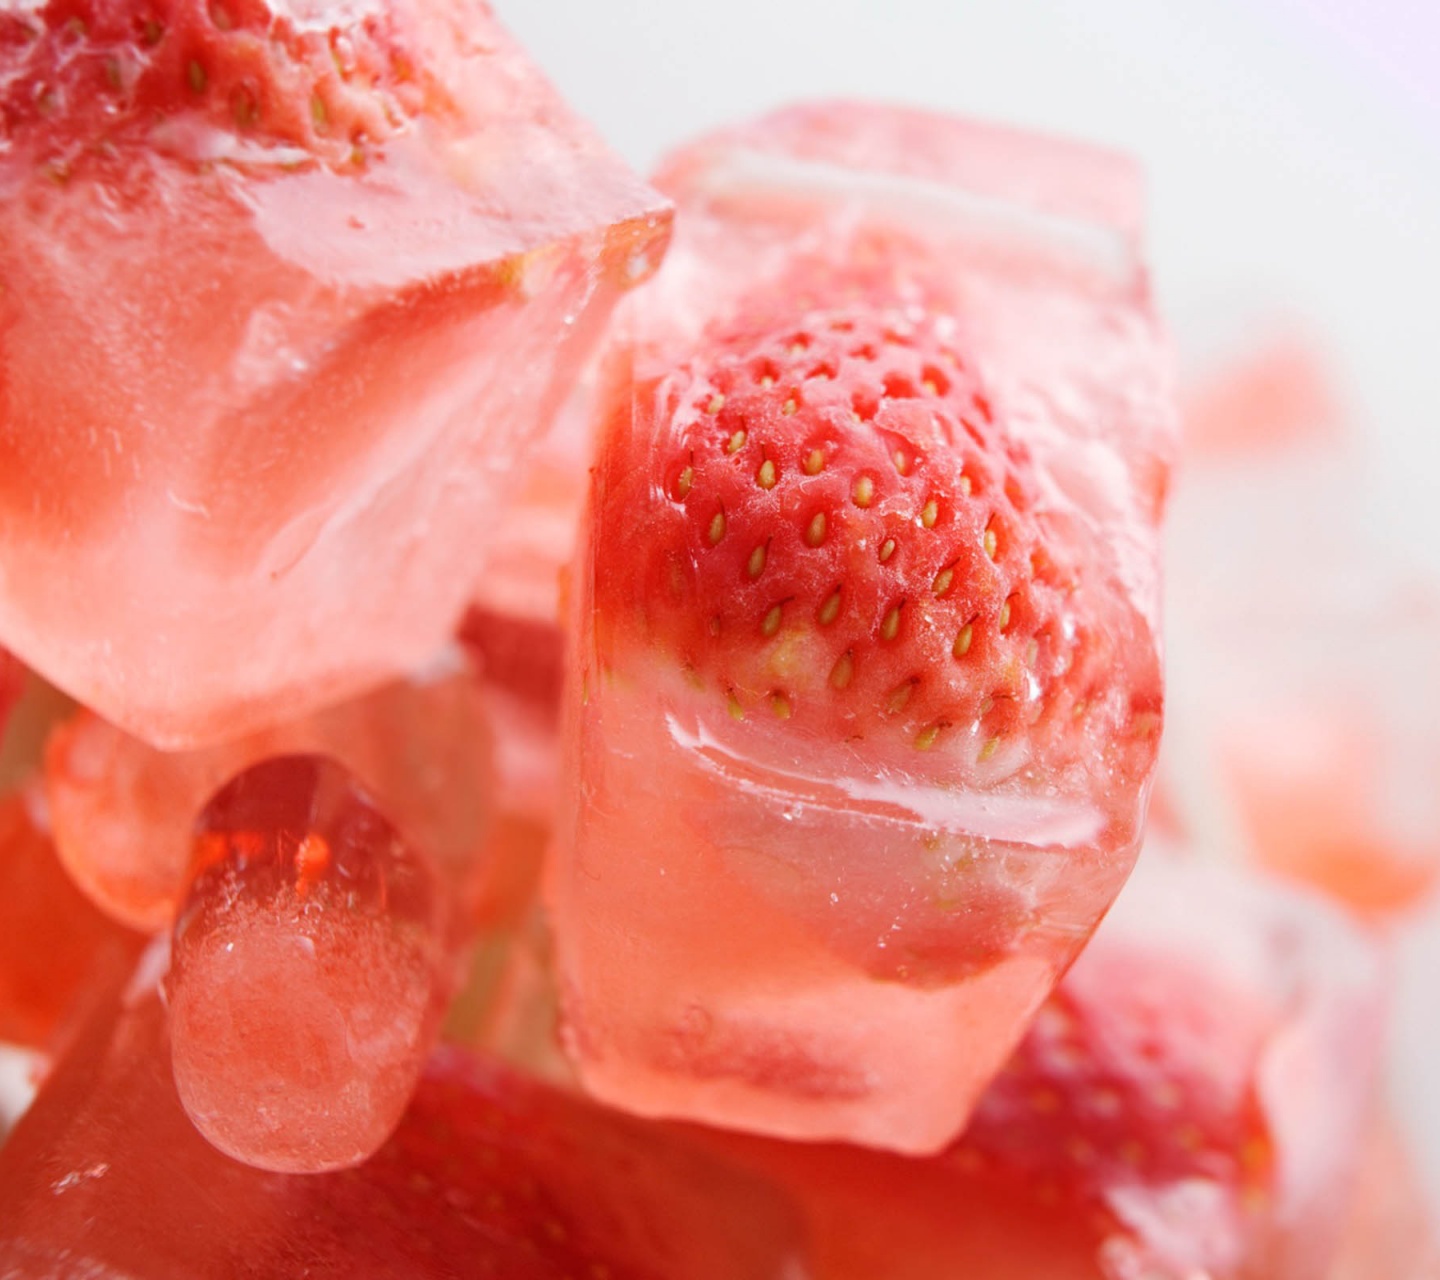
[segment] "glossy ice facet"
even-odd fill
[[[344,768],[320,756],[286,756],[255,764],[221,789],[208,803],[196,823],[193,872],[176,921],[166,990],[176,1085],[185,1109],[208,1140],[238,1160],[278,1171],[309,1172],[357,1164],[375,1151],[398,1124],[432,1044],[452,981],[442,888],[434,870]]]
[[[84,1274],[151,1280],[218,1280],[305,1275],[313,1280],[456,1280],[461,1276],[514,1280],[773,1280],[787,1274],[803,1243],[793,1213],[761,1182],[680,1135],[605,1112],[485,1061],[448,1048],[434,1054],[398,1131],[370,1160],[356,1169],[302,1176],[267,1173],[230,1161],[198,1136],[181,1107],[168,1071],[163,1010],[153,995],[141,995],[93,1020],[84,1039],[60,1066],[0,1155],[0,1273],[26,1280]]]
[[[245,4],[215,20],[209,7],[180,0],[148,6],[149,26],[92,0],[54,0],[7,11],[3,23],[6,148],[0,159],[0,370],[5,388],[0,430],[0,638],[57,685],[146,741],[182,747],[234,736],[354,693],[425,661],[453,628],[474,586],[474,545],[488,534],[531,444],[566,394],[617,297],[655,265],[669,224],[665,206],[566,107],[479,0],[385,6]]]
[[[1128,163],[1103,153],[912,112],[833,104],[793,110],[689,146],[664,166],[659,183],[681,207],[680,231],[664,271],[629,303],[598,415],[602,436],[589,522],[574,586],[566,820],[550,890],[569,1046],[587,1089],[621,1107],[805,1138],[838,1137],[919,1152],[949,1140],[1125,879],[1136,852],[1159,720],[1158,527],[1172,442],[1165,364],[1138,254],[1137,178]],[[995,584],[1012,570],[1053,608],[1053,626],[1015,644],[1006,629],[1041,626]],[[708,476],[774,524],[774,536],[710,495]],[[703,456],[673,434],[704,431],[707,414],[724,440]],[[904,649],[933,663],[910,679],[892,655]],[[942,558],[963,522],[974,521],[974,545]],[[972,636],[954,602],[963,596],[978,610]],[[1029,676],[1043,667],[1057,694],[1048,700]],[[986,502],[1012,523],[979,527]],[[802,421],[815,446],[780,435]],[[990,665],[967,687],[966,660]],[[850,476],[847,449],[870,469]]]

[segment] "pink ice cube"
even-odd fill
[[[156,9],[143,59],[133,55],[136,33],[113,6],[55,1],[6,12],[1,74],[7,130],[0,170],[0,638],[49,679],[111,720],[155,744],[186,746],[235,736],[359,690],[424,662],[456,624],[473,587],[477,545],[493,532],[503,494],[520,483],[529,448],[565,395],[619,295],[652,269],[664,247],[669,211],[564,104],[479,0],[397,1],[377,16],[368,5],[249,5],[216,22],[209,7],[168,0]],[[47,85],[46,110],[34,109],[35,84]]]
[[[910,111],[834,104],[793,109],[682,149],[659,178],[681,208],[675,247],[659,277],[629,304],[596,418],[602,434],[586,538],[575,577],[567,736],[569,813],[549,889],[569,1047],[588,1090],[621,1107],[803,1138],[845,1138],[915,1152],[947,1142],[1124,881],[1136,854],[1159,722],[1158,527],[1173,440],[1165,360],[1138,251],[1138,177],[1127,161],[1089,149]]]

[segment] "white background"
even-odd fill
[[[1248,5],[1221,0],[694,0],[496,0],[502,17],[567,95],[633,163],[647,169],[664,150],[697,131],[802,97],[848,95],[911,102],[1089,138],[1139,155],[1150,177],[1152,254],[1160,302],[1187,359],[1236,317],[1277,312],[1301,324],[1327,348],[1352,418],[1367,430],[1363,481],[1382,497],[1365,533],[1440,570],[1440,97],[1440,26],[1433,0],[1278,0]],[[1397,1108],[1418,1138],[1433,1199],[1440,1207],[1440,913],[1407,930],[1394,1071]]]

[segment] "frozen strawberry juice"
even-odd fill
[[[520,459],[566,395],[618,296],[650,271],[663,249],[669,211],[567,108],[479,0],[290,6],[165,0],[138,10],[86,0],[53,0],[0,14],[2,154],[0,158],[0,561],[0,639],[51,681],[124,728],[160,746],[191,746],[235,736],[359,691],[425,662],[457,622],[474,587],[475,547],[493,526]]]
[[[659,181],[680,207],[678,240],[665,270],[628,310],[611,359],[588,522],[576,576],[566,744],[570,812],[549,886],[568,1045],[588,1090],[624,1108],[803,1138],[842,1138],[919,1153],[949,1140],[1123,883],[1136,854],[1163,706],[1157,637],[1158,527],[1172,442],[1165,367],[1138,255],[1135,172],[1105,154],[912,112],[836,105],[799,109],[697,143],[670,160]]]

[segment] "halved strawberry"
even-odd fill
[[[601,660],[628,667],[641,647],[681,667],[739,717],[782,719],[796,740],[859,743],[870,757],[959,783],[991,785],[1021,773],[1070,784],[1078,773],[1131,789],[1153,764],[1162,699],[1158,659],[1143,623],[1097,565],[1086,561],[1086,536],[1046,499],[1028,451],[990,400],[954,320],[881,294],[724,328],[657,382],[640,385],[602,456],[597,480],[596,609]],[[912,757],[928,751],[943,761],[926,767]]]
[[[360,160],[366,145],[383,141],[423,108],[439,106],[440,91],[417,61],[411,8],[405,5],[284,5],[265,0],[146,0],[127,6],[93,0],[51,0],[38,7],[21,6],[0,16],[0,63],[4,69],[0,101],[0,128],[8,136],[43,138],[45,153],[34,158],[62,176],[87,154],[101,154],[136,136],[182,144],[185,129],[208,128],[233,143],[189,137],[208,158],[246,158],[232,144],[290,148],[289,163],[316,158],[330,163]]]

